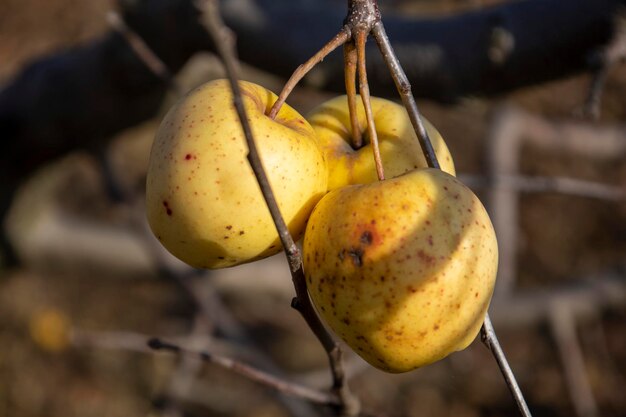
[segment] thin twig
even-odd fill
[[[157,338],[152,338],[146,343],[150,348],[156,350],[164,350],[179,354],[196,356],[206,362],[218,365],[224,368],[232,371],[247,378],[272,388],[278,391],[298,397],[317,404],[336,406],[341,406],[340,401],[338,397],[332,393],[319,391],[296,383],[287,381],[243,363],[230,358],[205,351],[187,349],[179,345],[163,341]]]
[[[327,353],[330,362],[333,379],[333,388],[339,399],[337,405],[345,415],[358,415],[360,404],[357,398],[350,391],[346,380],[341,360],[342,354],[338,345],[323,325],[309,299],[300,253],[284,221],[264,170],[256,146],[243,102],[238,80],[233,36],[223,23],[219,14],[217,1],[211,0],[201,0],[199,5],[205,16],[204,23],[207,30],[214,40],[225,67],[232,90],[234,103],[248,146],[248,160],[256,177],[275,224],[289,263],[296,293],[296,297],[292,305],[298,310],[321,343]],[[342,37],[339,35],[336,47],[340,45]]]
[[[180,406],[181,400],[189,396],[195,382],[198,377],[203,365],[202,361],[197,357],[189,355],[183,357],[172,374],[167,385],[162,393],[158,394],[158,397],[164,399],[162,415],[166,417],[183,417],[184,413]],[[194,322],[192,328],[191,337],[204,335],[211,326],[207,326],[206,318],[199,312],[194,318]],[[209,348],[210,340],[206,340],[202,343],[195,343],[194,348]]]
[[[598,161],[609,161],[618,160],[626,154],[626,129],[620,125],[601,126],[578,121],[554,122],[507,105],[499,107],[494,113],[487,136],[486,157],[491,186],[486,205],[490,211],[492,221],[498,237],[499,258],[498,277],[495,293],[498,297],[510,296],[515,286],[518,250],[517,246],[519,230],[515,225],[519,224],[520,213],[518,192],[514,185],[530,186],[525,180],[517,184],[511,184],[510,179],[515,183],[520,173],[520,157],[522,148],[527,145],[537,151],[579,155]],[[546,188],[556,186],[559,191],[570,192],[580,195],[592,194],[609,198],[611,193],[618,201],[620,193],[612,193],[607,189],[602,190],[589,183],[556,180],[556,182],[546,184]]]
[[[219,54],[223,62],[233,95],[233,101],[248,147],[247,157],[262,191],[268,207],[279,234],[280,239],[288,256],[292,272],[300,267],[299,251],[289,232],[274,195],[266,173],[265,173],[243,102],[241,90],[238,81],[238,71],[235,53],[234,36],[222,23],[217,4],[214,0],[200,0],[199,3],[203,5],[202,9],[205,13],[206,28],[214,40]]]
[[[359,89],[365,112],[369,137],[372,148],[375,165],[378,178],[381,181],[385,179],[383,166],[380,154],[378,139],[371,106],[369,87],[367,80],[365,49],[366,40],[369,32],[359,30],[354,33],[357,56],[357,62],[359,78]]]
[[[492,353],[497,362],[500,369],[505,380],[522,416],[525,417],[532,417],[523,395],[511,368],[501,347],[490,319],[489,314],[487,314],[481,329],[481,337],[482,341]]]
[[[618,63],[623,61],[626,57],[626,15],[623,10],[615,14],[614,22],[615,30],[612,38],[608,45],[595,54],[592,64],[595,67],[593,71],[588,94],[581,111],[582,116],[595,120],[599,119],[600,115],[601,100],[608,75],[610,69]]]
[[[519,175],[495,175],[490,178],[480,176],[460,174],[459,179],[472,188],[490,188],[494,186],[494,182],[497,182],[500,187],[513,189],[521,192],[532,193],[541,193],[550,192],[565,195],[590,198],[609,201],[619,201],[626,200],[626,190],[622,187],[609,185],[597,182],[564,177],[527,176]]]
[[[391,74],[397,89],[406,108],[411,122],[417,136],[429,168],[440,168],[435,152],[427,132],[421,119],[420,113],[414,98],[411,92],[411,87],[407,77],[394,52],[381,20],[372,27],[372,33]]]
[[[622,307],[626,302],[626,276],[617,272],[608,271],[603,273],[587,276],[582,279],[569,280],[567,284],[559,285],[549,289],[518,290],[509,296],[493,298],[490,308],[494,316],[493,320],[499,325],[510,329],[514,328],[535,326],[546,324],[550,315],[550,307],[556,303],[567,306],[569,312],[575,320],[587,321],[591,318],[605,311]]]
[[[165,63],[159,58],[139,35],[129,27],[121,16],[116,12],[110,10],[107,14],[107,21],[112,28],[122,35],[127,42],[131,49],[136,55],[146,66],[150,71],[167,84],[170,89],[174,91],[177,96],[181,95],[182,90],[175,80],[171,72]]]
[[[594,120],[598,120],[600,116],[600,110],[603,93],[608,74],[608,65],[602,64],[600,68],[596,69],[592,74],[591,80],[587,97],[581,110],[582,116]]]
[[[355,45],[353,41],[348,41],[344,46],[344,62],[345,84],[350,121],[352,140],[352,147],[355,149],[360,149],[363,145],[363,139],[358,120],[356,101],[356,72],[358,57]]]
[[[313,56],[306,62],[297,68],[287,82],[280,93],[278,99],[273,105],[268,115],[271,119],[275,119],[275,118],[286,99],[296,85],[314,66],[320,62],[330,53],[338,47],[344,44],[349,39],[350,35],[349,31],[345,28],[342,28],[342,30]]]
[[[401,96],[419,140],[429,167],[434,168],[440,168],[436,155],[422,121],[414,98],[411,92],[411,86],[392,48],[381,20],[376,23],[373,28],[373,34],[398,90]],[[499,343],[488,313],[481,329],[482,340],[492,353],[515,400],[522,416],[527,417],[532,416],[523,395]]]
[[[599,415],[597,406],[587,374],[583,354],[576,333],[575,321],[566,304],[554,303],[550,308],[550,314],[549,314],[551,330],[556,342],[564,371],[566,384],[575,410],[578,417],[595,417]]]

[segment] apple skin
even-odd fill
[[[329,191],[349,184],[370,183],[378,180],[373,157],[372,145],[368,143],[356,151],[351,144],[351,125],[346,95],[329,100],[316,108],[306,117],[316,132],[329,167]],[[375,127],[378,135],[380,153],[386,178],[392,178],[414,169],[428,167],[416,135],[405,108],[397,103],[381,98],[371,97],[371,104]],[[423,123],[428,134],[442,170],[456,176],[453,160],[444,140],[432,124],[422,116]],[[357,113],[361,132],[365,132],[367,125],[364,109],[360,97],[357,95]]]
[[[150,155],[146,189],[147,218],[154,234],[172,254],[192,266],[202,268],[221,268],[248,262],[275,254],[282,249],[278,234],[247,157],[247,145],[234,107],[230,86],[226,80],[217,80],[202,85],[189,93],[170,109],[159,127]],[[307,121],[290,106],[284,105],[274,121],[264,114],[276,100],[276,95],[263,87],[241,80],[243,100],[261,159],[282,214],[292,235],[297,239],[302,235],[309,215],[314,206],[327,190],[327,167],[313,130]]]
[[[476,336],[484,319],[494,288],[497,266],[497,243],[493,227],[483,206],[476,196],[456,178],[439,170],[427,168],[413,171],[395,178],[374,183],[348,186],[331,191],[318,203],[309,220],[303,243],[304,270],[311,299],[326,323],[357,353],[374,366],[389,372],[404,372],[432,363],[468,346]]]

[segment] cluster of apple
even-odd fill
[[[369,363],[388,372],[404,372],[435,361],[464,348],[476,337],[490,302],[497,269],[497,243],[490,219],[479,199],[455,177],[454,164],[444,140],[431,124],[424,122],[443,170],[428,168],[405,108],[384,99],[372,98],[371,104],[387,179],[378,182],[370,144],[353,150],[348,104],[345,96],[332,99],[314,110],[307,120],[286,104],[273,120],[266,115],[277,96],[259,85],[241,81],[243,100],[265,171],[282,214],[294,239],[304,237],[302,245],[304,269],[309,293],[318,312],[332,330]],[[220,79],[199,87],[180,100],[165,117],[159,129],[151,152],[147,182],[147,216],[154,234],[171,253],[192,266],[203,268],[223,268],[260,259],[281,251],[280,240],[247,157],[247,147],[233,103],[229,82]],[[366,119],[361,105],[357,113],[361,131],[365,131]]]

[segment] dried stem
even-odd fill
[[[498,365],[516,403],[520,412],[523,417],[531,417],[531,414],[511,368],[501,347],[490,319],[489,314],[487,314],[481,329],[481,337],[482,341],[492,353]]]
[[[347,98],[350,119],[352,140],[352,145],[354,149],[358,149],[362,147],[363,143],[363,139],[358,121],[356,98],[356,71],[358,59],[356,47],[353,41],[349,41],[344,46],[344,60],[345,86]]]
[[[308,296],[301,255],[291,235],[281,214],[260,159],[248,120],[242,98],[238,82],[234,43],[233,37],[223,23],[219,14],[217,2],[213,0],[202,0],[199,4],[205,15],[205,25],[214,40],[224,64],[233,93],[234,104],[242,126],[248,147],[248,160],[254,172],[277,229],[289,263],[296,294],[292,305],[298,310],[323,346],[329,358],[333,379],[333,390],[338,396],[339,400],[337,404],[343,414],[352,416],[359,414],[360,404],[358,400],[349,389],[341,361],[342,356],[339,347],[320,320]],[[328,47],[334,49],[345,41],[344,37],[340,33]]]
[[[378,143],[378,139],[371,107],[369,87],[367,80],[366,62],[365,53],[365,46],[368,32],[359,30],[354,33],[357,55],[357,60],[359,79],[359,89],[365,112],[369,137],[372,148],[378,179],[382,181],[385,177]]]
[[[321,61],[330,53],[338,47],[344,44],[349,39],[350,35],[348,31],[343,27],[342,30],[330,41],[312,57],[306,62],[297,68],[284,86],[277,100],[273,105],[268,115],[271,119],[275,119],[275,118],[286,99],[296,85],[315,65]]]

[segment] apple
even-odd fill
[[[426,168],[412,171],[392,179],[366,184],[350,185],[331,191],[321,199],[312,213],[304,236],[303,247],[304,269],[310,296],[319,313],[333,331],[370,364],[387,372],[404,372],[434,362],[468,346],[478,333],[490,302],[495,282],[497,266],[497,244],[495,234],[487,212],[477,197],[455,177],[437,169]]]
[[[351,125],[347,99],[345,94],[325,102],[311,112],[307,118],[316,132],[328,164],[329,172],[329,189],[333,189],[349,184],[370,183],[378,180],[371,145],[365,136],[365,146],[355,150],[352,145]],[[405,108],[397,103],[381,98],[371,97],[372,112],[379,143],[381,157],[386,178],[392,178],[417,168],[426,168],[427,164],[416,135]],[[456,174],[452,157],[443,138],[433,125],[421,117],[442,169],[452,175]],[[357,110],[360,132],[366,132],[367,124],[362,101],[357,99]]]
[[[282,248],[277,232],[256,179],[246,157],[248,150],[240,123],[234,107],[231,89],[226,80],[217,80],[205,84],[188,93],[171,108],[160,125],[150,155],[146,189],[147,218],[154,234],[172,254],[192,266],[202,268],[222,268],[256,260],[279,252]],[[241,81],[243,100],[261,159],[282,214],[294,238],[301,237],[310,213],[316,203],[327,190],[327,167],[313,130],[307,121],[290,106],[284,104],[274,121],[265,115],[277,98],[275,94],[258,85]]]

